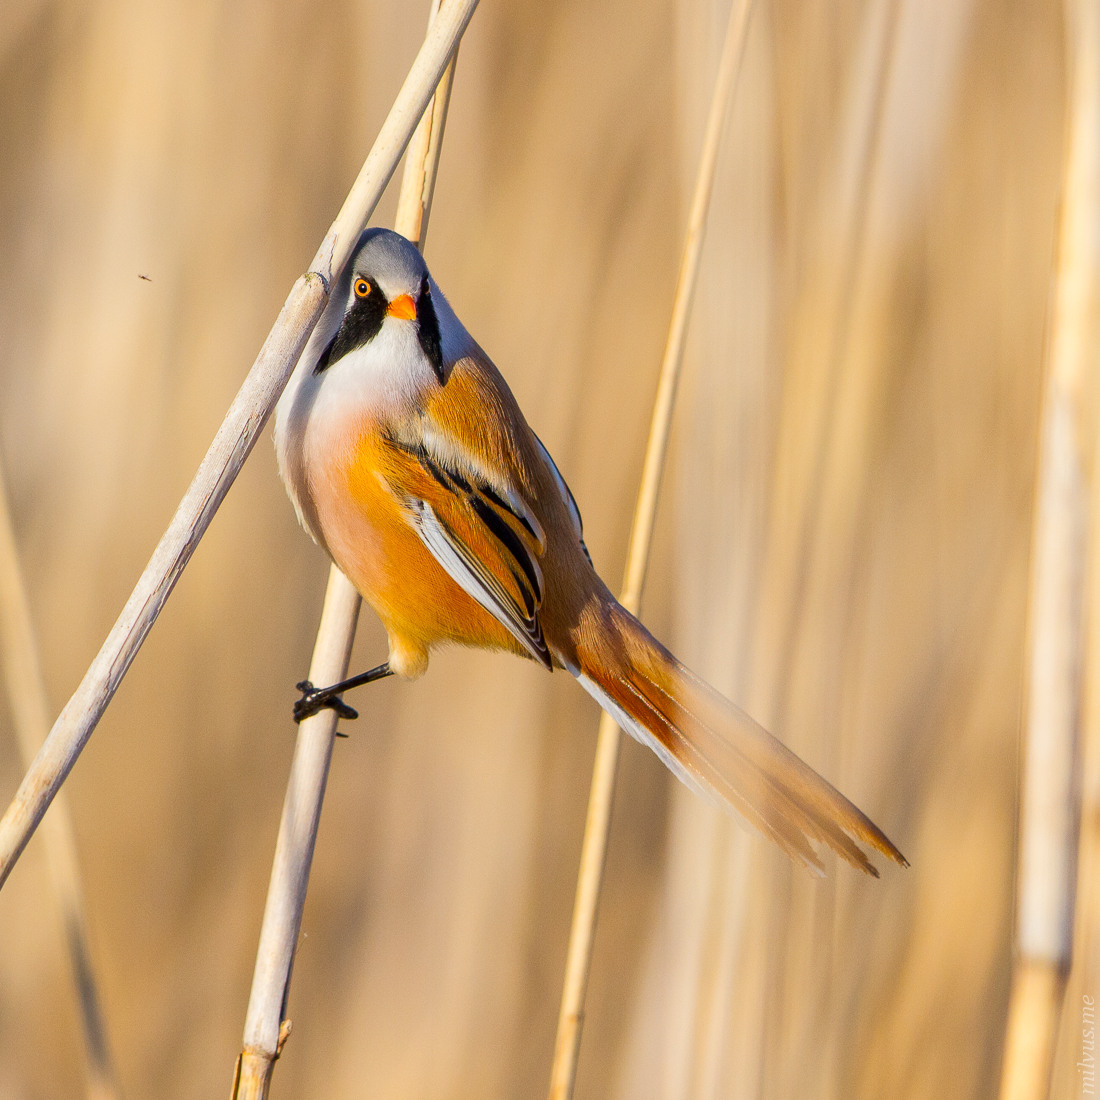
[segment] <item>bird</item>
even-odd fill
[[[394,674],[411,681],[426,672],[432,647],[451,643],[513,652],[550,670],[565,669],[630,734],[650,748],[691,790],[742,816],[805,868],[823,874],[827,849],[877,878],[868,848],[906,866],[903,854],[863,812],[757,722],[688,669],[615,599],[592,565],[576,500],[543,443],[529,425],[501,373],[458,318],[414,244],[390,229],[373,228],[363,231],[276,406],[274,436],[279,470],[300,522],[378,615],[388,635],[388,661],[358,676],[320,689],[303,680],[293,716],[299,721],[328,706],[347,719],[357,714],[341,697],[347,689]]]

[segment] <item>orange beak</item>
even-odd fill
[[[411,296],[406,294],[393,299],[389,304],[387,310],[387,314],[394,317],[405,320],[415,320],[417,316],[416,311],[416,306]]]

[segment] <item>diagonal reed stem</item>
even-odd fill
[[[112,630],[36,756],[0,824],[0,887],[5,880],[98,722],[262,430],[326,302],[329,284],[346,262],[360,230],[380,198],[479,0],[453,0],[433,25],[344,203],[315,256],[310,270],[297,281],[167,529]]]
[[[650,552],[658,492],[665,461],[674,405],[724,123],[743,54],[752,0],[733,0],[706,125],[665,352],[662,361],[630,539],[620,603],[632,613],[638,612]],[[549,1093],[550,1100],[571,1100],[574,1088],[599,899],[605,865],[621,735],[613,719],[605,713],[601,716],[566,965]]]
[[[291,975],[338,719],[334,711],[326,709],[300,723],[277,843],[245,1025],[243,1050],[237,1061],[232,1096],[238,1100],[260,1100],[268,1094],[274,1063],[291,1028],[286,1012]],[[455,63],[452,57],[409,145],[394,227],[423,250]],[[353,586],[334,565],[330,574],[308,678],[316,684],[336,683],[346,677],[361,601]],[[436,0],[431,7],[429,35],[441,4]],[[455,0],[446,0],[442,7],[451,7]]]
[[[85,1044],[88,1093],[90,1100],[117,1100],[120,1095],[118,1076],[111,1053],[88,941],[84,895],[69,804],[62,791],[43,830],[43,844],[53,890],[60,913],[76,989]],[[0,468],[0,666],[10,699],[15,731],[24,767],[32,760],[49,730],[47,696],[24,578],[17,549],[4,477]]]

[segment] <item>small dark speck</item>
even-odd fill
[[[142,280],[152,282],[151,278],[149,276],[142,274],[138,274],[138,278]]]

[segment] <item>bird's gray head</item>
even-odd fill
[[[442,385],[445,381],[439,321],[432,299],[432,282],[422,256],[414,245],[396,232],[374,227],[362,233],[352,258],[335,288],[333,302],[344,301],[343,318],[335,335],[319,357],[313,372],[318,375],[351,351],[368,343],[377,336],[387,318],[416,323],[421,347]]]
[[[415,299],[420,290],[423,280],[428,277],[428,270],[420,251],[402,235],[384,228],[371,228],[362,233],[348,267],[353,275],[375,280],[389,301],[407,293]]]

